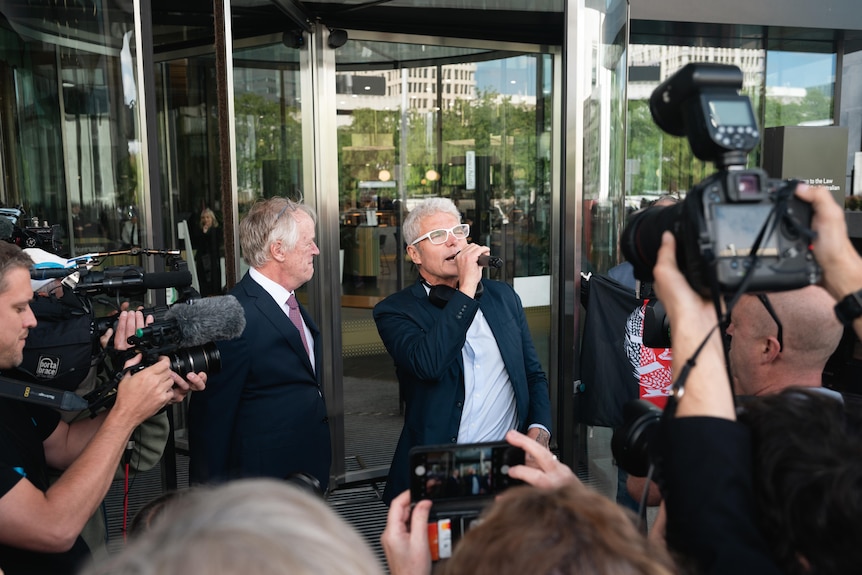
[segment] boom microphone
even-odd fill
[[[175,304],[168,309],[164,316],[164,322],[176,322],[180,332],[179,347],[184,348],[202,345],[209,342],[235,339],[241,336],[246,324],[244,309],[237,299],[231,295],[202,298]]]
[[[502,268],[503,264],[502,258],[496,256],[486,255],[481,255],[478,257],[477,264],[481,267],[489,267],[497,269]]]
[[[158,272],[150,273],[144,273],[142,277],[142,286],[147,289],[151,289],[182,288],[191,286],[192,282],[191,272],[187,270],[183,271]]]
[[[82,276],[74,290],[79,293],[109,293],[115,290],[141,291],[149,289],[184,288],[192,284],[191,271],[180,271],[145,273],[137,268],[129,268],[116,273],[109,269],[104,272],[92,271]]]

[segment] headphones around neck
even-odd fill
[[[444,308],[458,289],[442,284],[436,285],[432,285],[420,274],[419,278],[422,284],[429,288],[429,301],[438,308]],[[474,297],[477,301],[482,296],[484,289],[481,280],[477,285],[476,291]]]

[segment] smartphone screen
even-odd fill
[[[424,499],[430,499],[435,501],[494,496],[511,486],[523,483],[508,476],[509,467],[524,463],[524,451],[501,441],[500,443],[454,444],[415,447],[410,451],[409,461],[411,472],[411,498],[414,502]]]

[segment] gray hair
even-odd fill
[[[82,571],[85,575],[185,575],[189,573],[204,573],[218,575],[282,575],[286,573],[297,575],[382,575],[382,567],[360,535],[318,497],[293,485],[272,479],[245,479],[213,487],[194,487],[183,498],[164,510],[153,522],[152,527],[134,539],[119,553]]]
[[[274,242],[281,241],[287,250],[293,250],[298,240],[299,232],[296,223],[296,214],[303,211],[316,223],[317,219],[316,214],[309,206],[281,197],[274,197],[265,200],[261,200],[255,203],[239,224],[239,237],[243,258],[250,266],[258,268],[264,265],[270,258],[269,248]]]
[[[5,292],[8,286],[7,277],[10,270],[18,268],[22,268],[28,270],[35,264],[29,255],[16,245],[5,241],[0,241],[0,293]]]
[[[408,246],[420,236],[421,226],[421,220],[426,217],[441,213],[446,213],[454,216],[460,223],[461,219],[461,214],[451,199],[435,197],[424,200],[410,211],[404,221],[402,227],[402,234],[405,242]]]

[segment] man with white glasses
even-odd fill
[[[507,283],[484,280],[480,257],[489,255],[489,247],[468,243],[469,225],[461,223],[461,216],[451,199],[431,198],[416,206],[405,219],[402,230],[408,254],[418,270],[417,283],[381,301],[374,309],[374,318],[383,343],[395,361],[397,374],[406,403],[405,423],[391,466],[383,498],[387,504],[409,486],[408,452],[414,445],[502,441],[509,429],[518,429],[547,447],[550,439],[551,413],[548,382],[533,345],[520,298]]]

